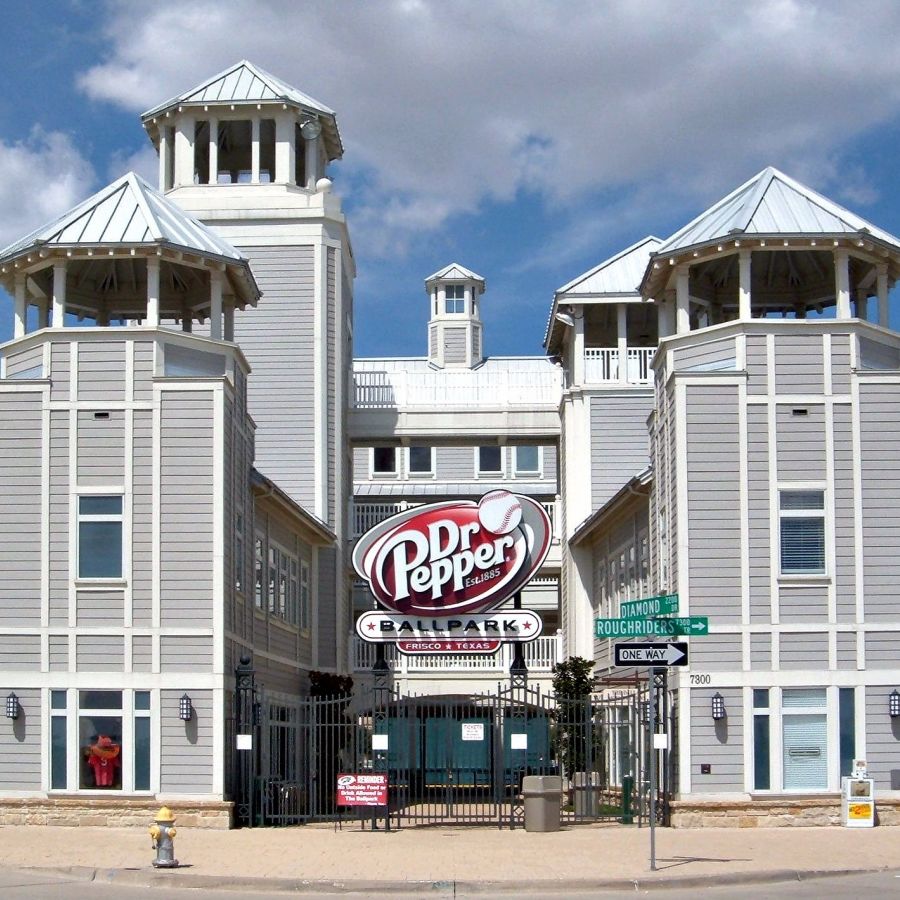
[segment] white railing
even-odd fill
[[[385,658],[392,672],[398,675],[425,673],[451,672],[458,675],[508,673],[512,659],[512,647],[506,642],[495,654],[433,654],[409,655],[401,653],[391,644],[385,644]],[[530,673],[550,673],[556,663],[563,661],[562,632],[555,635],[543,636],[523,645],[525,662]],[[376,645],[363,641],[356,635],[352,635],[350,645],[350,665],[353,671],[360,672],[371,670],[376,658]]]
[[[561,394],[561,376],[558,369],[549,365],[541,370],[482,370],[408,372],[398,369],[371,370],[357,368],[353,373],[355,408],[458,407],[490,407],[558,405]]]
[[[361,502],[353,501],[352,507],[353,539],[357,538],[381,522],[395,514],[422,505],[419,503],[411,503],[407,501],[385,502]],[[554,541],[558,539],[555,501],[542,501],[541,505],[548,514],[552,525],[551,534]]]
[[[624,383],[620,380],[619,357],[619,348],[586,348],[584,352],[585,383]],[[627,348],[626,365],[624,384],[651,384],[654,378],[651,364],[656,348]]]

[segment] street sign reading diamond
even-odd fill
[[[678,594],[672,594],[641,599],[635,601],[625,602],[620,605],[620,618],[643,618],[674,614],[678,613]]]

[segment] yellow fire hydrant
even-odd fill
[[[164,805],[157,814],[154,824],[150,826],[149,831],[157,857],[152,861],[153,867],[178,867],[179,863],[174,856],[174,839],[176,835],[175,818],[171,810]]]

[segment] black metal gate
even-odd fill
[[[527,775],[561,775],[563,780],[563,822],[570,823],[605,821],[644,822],[647,815],[647,690],[640,686],[572,700],[552,696],[524,683],[501,685],[492,693],[446,696],[402,696],[388,687],[368,687],[350,695],[299,700],[269,696],[256,686],[248,662],[243,672],[239,666],[232,728],[234,760],[232,781],[236,824],[253,827],[357,819],[379,827],[395,828],[431,824],[486,824],[513,828],[523,823],[522,782]],[[343,809],[335,804],[337,774],[386,772],[389,786],[389,808]]]

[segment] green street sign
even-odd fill
[[[678,613],[678,594],[671,594],[641,599],[636,601],[627,602],[620,604],[620,617],[625,618],[644,618],[674,614]]]
[[[600,638],[615,638],[689,635],[694,636],[709,634],[709,620],[704,615],[666,619],[595,619],[595,637]]]

